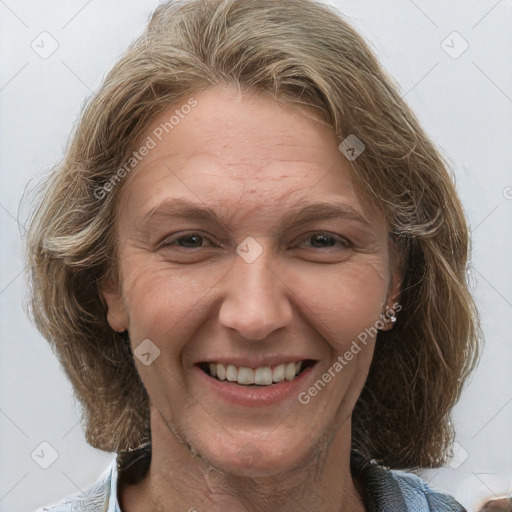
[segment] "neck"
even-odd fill
[[[314,452],[285,473],[254,477],[231,474],[219,471],[192,451],[172,433],[159,415],[153,413],[151,422],[152,438],[152,455],[150,467],[144,478],[135,485],[124,485],[121,480],[118,492],[122,512],[170,512],[176,510],[195,512],[206,510],[213,512],[296,512],[303,509],[312,512],[336,511],[365,512],[350,471],[350,419],[332,436],[319,442]]]

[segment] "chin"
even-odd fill
[[[270,440],[263,436],[258,439],[244,440],[234,443],[232,438],[227,439],[225,443],[218,443],[214,446],[206,446],[199,452],[199,456],[215,469],[225,474],[243,477],[274,477],[286,473],[292,472],[313,460],[316,446],[311,446],[311,437],[304,439],[300,436],[295,436],[295,442],[290,443],[291,435],[288,439],[284,439],[279,443],[274,440]]]

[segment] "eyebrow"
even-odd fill
[[[282,224],[288,226],[292,224],[302,224],[322,220],[348,220],[363,223],[361,224],[371,225],[370,221],[356,208],[348,204],[340,202],[330,202],[328,203],[318,202],[309,204],[302,206],[298,205],[291,208],[286,214]]]
[[[206,205],[181,198],[176,198],[174,199],[167,199],[163,201],[150,210],[143,218],[143,222],[147,222],[155,217],[181,217],[196,220],[205,220],[214,221],[220,224],[223,224],[214,210]]]
[[[286,213],[281,221],[271,231],[272,235],[279,229],[288,228],[293,226],[325,220],[347,220],[360,223],[368,227],[373,224],[356,208],[346,203],[336,201],[332,202],[317,202],[304,205],[298,204],[291,207]],[[221,226],[225,225],[217,213],[209,206],[182,198],[164,200],[149,211],[143,218],[143,223],[148,223],[152,218],[167,217],[179,217],[193,220],[213,222]]]

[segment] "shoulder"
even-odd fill
[[[466,512],[464,508],[451,496],[431,489],[425,481],[416,475],[398,470],[392,470],[380,465],[376,461],[367,459],[355,451],[352,455],[352,471],[363,487],[364,500],[368,510],[375,512],[395,512],[399,510],[406,512]]]
[[[465,512],[465,509],[450,495],[431,489],[425,481],[416,475],[400,471],[389,470],[390,475],[398,485],[409,508],[406,510],[429,510],[435,512]]]
[[[114,459],[105,471],[93,486],[84,492],[67,498],[57,504],[39,509],[36,512],[119,512],[116,495],[117,481],[117,467],[116,462]]]

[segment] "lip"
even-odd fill
[[[202,370],[196,364],[193,368],[205,386],[224,401],[240,406],[249,407],[255,407],[268,406],[280,403],[288,399],[296,399],[301,390],[304,389],[304,384],[306,380],[311,374],[316,365],[316,361],[315,364],[307,368],[291,381],[284,381],[267,386],[247,386],[241,385],[227,381],[220,381],[215,378],[210,376]],[[230,364],[235,364],[231,358]],[[293,358],[286,361],[291,362]],[[303,359],[297,359],[294,361],[299,361]]]

